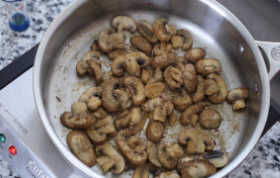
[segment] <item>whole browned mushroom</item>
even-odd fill
[[[91,167],[95,165],[96,163],[96,157],[94,149],[87,136],[84,131],[73,130],[69,132],[67,136],[67,143],[72,153],[81,161],[89,167]]]
[[[103,119],[99,120],[92,126],[86,130],[87,133],[89,137],[93,142],[93,143],[98,144],[102,144],[106,142],[107,140],[116,135],[116,133],[117,133],[114,125],[112,116],[107,116]]]
[[[125,161],[121,154],[109,143],[105,143],[105,144],[97,146],[96,149],[97,159],[96,159],[98,164],[102,169],[104,173],[106,173],[111,170],[114,174],[118,174],[122,173],[125,169],[126,165],[125,166]]]

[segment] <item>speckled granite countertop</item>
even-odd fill
[[[61,12],[72,0],[25,0],[26,4],[26,9],[31,21],[31,26],[27,31],[20,33],[15,33],[9,30],[6,23],[7,15],[7,11],[4,7],[4,3],[0,1],[0,70],[11,62],[17,57],[22,55],[38,43],[42,37],[48,26],[55,16]],[[229,175],[226,177],[229,178],[280,178],[280,123],[276,123],[259,142],[253,151],[242,164]],[[0,159],[0,171],[2,164]],[[2,176],[0,172],[0,177]]]
[[[6,7],[4,2],[0,0],[0,70],[7,65],[12,62],[13,59],[20,56],[29,50],[38,43],[41,39],[48,26],[55,16],[61,12],[72,0],[25,0],[25,7],[26,13],[30,18],[31,26],[25,31],[20,33],[16,33],[11,31],[8,26],[8,20],[9,14]]]

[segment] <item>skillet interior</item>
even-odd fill
[[[224,135],[224,145],[226,150],[230,152],[231,159],[237,156],[241,150],[245,147],[252,135],[258,121],[262,95],[261,88],[256,92],[255,85],[261,86],[261,82],[257,65],[254,56],[247,43],[238,31],[225,17],[222,11],[215,11],[199,1],[194,0],[184,1],[177,0],[167,1],[130,1],[121,0],[115,1],[95,1],[91,0],[80,6],[77,10],[64,21],[56,31],[48,43],[48,47],[45,53],[43,63],[41,66],[42,77],[41,82],[44,103],[49,120],[57,136],[67,149],[65,138],[67,130],[60,125],[59,116],[64,110],[70,110],[71,105],[85,89],[94,84],[87,79],[80,80],[76,76],[75,67],[76,63],[88,49],[93,39],[104,27],[108,27],[112,18],[116,15],[128,15],[132,16],[136,19],[145,19],[151,22],[158,16],[165,16],[169,18],[169,23],[174,24],[178,27],[186,28],[192,32],[195,47],[202,47],[206,49],[207,53],[207,57],[213,57],[217,58],[221,61],[223,70],[222,74],[225,79],[229,89],[242,86],[249,88],[250,93],[247,111],[240,113],[232,113],[231,106],[226,103],[217,107],[223,118],[223,123],[219,131]],[[99,173],[101,173],[97,166],[92,169]],[[59,97],[61,102],[56,99]]]

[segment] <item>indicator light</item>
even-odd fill
[[[9,151],[11,155],[16,155],[17,153],[16,147],[12,145],[12,146],[9,147]]]
[[[0,133],[0,143],[5,143],[6,142],[6,138],[4,134]]]

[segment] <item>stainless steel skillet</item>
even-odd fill
[[[266,121],[270,102],[270,94],[269,79],[277,72],[280,65],[277,61],[277,43],[259,42],[255,41],[241,22],[225,8],[217,2],[212,0],[97,0],[80,0],[74,2],[52,23],[40,45],[35,61],[33,77],[33,86],[36,105],[43,123],[48,134],[63,156],[84,173],[90,177],[102,177],[102,173],[97,167],[89,168],[79,161],[69,150],[65,142],[65,137],[68,129],[63,128],[59,121],[59,114],[65,110],[69,110],[71,103],[76,100],[82,91],[93,84],[86,79],[81,80],[76,77],[75,70],[76,62],[89,48],[94,36],[110,23],[112,16],[124,14],[132,16],[136,19],[144,19],[151,21],[159,16],[165,16],[169,18],[169,22],[179,27],[186,28],[191,31],[195,42],[194,46],[199,46],[205,48],[208,56],[217,58],[221,61],[223,68],[223,75],[230,89],[242,86],[249,88],[248,108],[246,112],[240,113],[232,113],[231,108],[226,103],[218,107],[224,119],[220,132],[223,133],[225,142],[224,147],[230,152],[231,160],[227,166],[211,177],[219,178],[225,176],[243,161],[259,139]],[[270,70],[268,74],[265,62],[258,45],[262,47],[268,58],[266,62]]]

